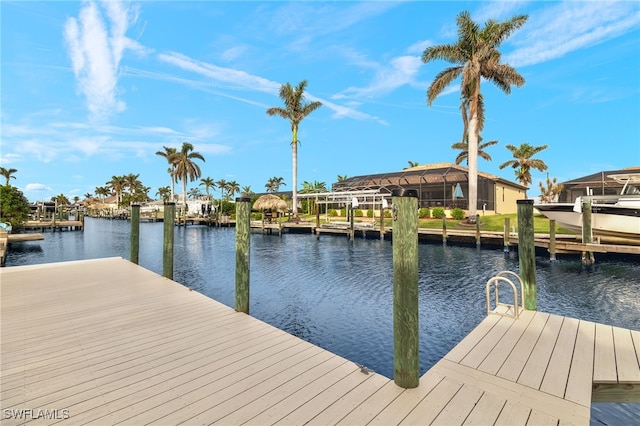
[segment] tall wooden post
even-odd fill
[[[174,232],[176,207],[174,202],[166,202],[164,205],[164,214],[163,223],[164,233],[163,256],[163,276],[172,280],[173,278]]]
[[[132,263],[139,264],[139,247],[140,225],[140,204],[131,204],[131,221],[130,244],[130,260]]]
[[[236,199],[236,258],[235,281],[235,310],[249,314],[250,273],[250,227],[251,197],[240,197]]]
[[[381,202],[380,211],[380,239],[384,239],[384,208]]]
[[[549,223],[550,228],[549,239],[549,245],[550,261],[556,261],[556,221],[550,218]]]
[[[476,214],[476,245],[479,246],[481,245],[480,228],[480,215],[478,214]]]
[[[537,310],[536,282],[535,259],[534,224],[533,223],[533,200],[528,199],[517,200],[518,236],[518,251],[520,275],[524,285],[525,308],[528,310]]]
[[[418,194],[417,190],[397,189],[392,192],[393,237],[392,241],[393,257],[394,302],[393,306],[394,324],[394,380],[397,385],[404,388],[416,388],[419,383],[419,321],[418,298],[418,221],[417,214]]]
[[[354,222],[355,210],[352,205],[349,209],[350,215],[350,219],[349,217],[350,223],[350,234],[349,236],[351,241],[355,240],[354,239]]]
[[[504,248],[504,252],[507,253],[509,252],[510,238],[510,218],[506,216],[504,226],[503,240]]]
[[[320,227],[320,211],[319,204],[316,203],[315,206],[316,225],[316,229]]]
[[[583,201],[582,206],[582,244],[593,243],[592,236],[592,210],[590,201]],[[594,255],[592,251],[586,251],[586,250],[582,252],[582,264],[586,265],[590,265],[595,262]]]

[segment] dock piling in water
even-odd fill
[[[174,202],[166,202],[164,205],[164,220],[163,225],[164,233],[163,256],[163,276],[170,279],[173,279],[173,267],[174,245],[174,226],[176,206]]]
[[[240,197],[236,199],[236,258],[235,281],[235,310],[239,312],[249,313],[250,275],[250,227],[251,199],[248,197]]]
[[[518,238],[518,252],[520,276],[524,284],[525,308],[529,310],[537,310],[536,280],[535,261],[535,246],[534,235],[533,212],[533,200],[528,199],[517,200]]]
[[[140,204],[131,204],[131,221],[130,244],[130,260],[132,263],[139,264],[139,246],[140,224]]]
[[[590,201],[584,201],[582,204],[582,243],[584,244],[593,243],[592,230],[592,210]],[[583,265],[591,265],[595,262],[594,253],[591,251],[583,251],[582,253],[581,260]]]
[[[394,342],[394,382],[399,386],[405,388],[416,388],[419,384],[419,319],[418,296],[418,218],[416,213],[418,202],[418,194],[416,190],[401,190],[393,190],[392,197],[393,235],[392,241],[393,253],[393,285],[394,291],[393,304]]]

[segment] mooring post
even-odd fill
[[[131,204],[131,221],[130,244],[130,260],[132,263],[139,264],[139,247],[140,225],[140,204]]]
[[[163,276],[170,279],[173,279],[173,266],[174,244],[174,235],[175,217],[176,207],[174,202],[166,202],[164,205],[164,212],[163,225],[164,233],[163,256]]]
[[[349,238],[350,236],[350,241],[353,241],[354,239],[354,222],[355,210],[352,205],[349,209],[350,211],[350,233]]]
[[[550,218],[549,223],[550,228],[549,231],[549,245],[550,261],[556,261],[556,221]]]
[[[250,270],[250,227],[251,197],[240,197],[236,199],[236,258],[235,281],[235,310],[249,315]]]
[[[393,270],[394,292],[393,312],[394,318],[394,382],[399,386],[405,388],[416,388],[419,383],[419,321],[418,298],[418,219],[417,215],[418,195],[417,190],[397,189],[392,192],[393,237],[392,241],[393,253]]]
[[[320,209],[318,204],[316,202],[315,207],[316,225],[316,229],[320,227]]]
[[[442,231],[443,243],[446,244],[447,240],[447,236],[446,217],[446,213],[443,212],[442,221]]]
[[[384,239],[384,207],[382,203],[381,202],[380,211],[380,218],[379,216],[380,222],[380,239]]]
[[[535,261],[535,248],[534,235],[533,212],[533,200],[528,199],[517,200],[518,236],[518,251],[520,275],[524,285],[525,310],[537,310],[536,280]]]
[[[503,240],[504,248],[504,252],[507,253],[509,252],[510,238],[510,218],[506,216],[504,224]]]
[[[585,244],[592,243],[592,210],[590,201],[583,201],[582,206],[582,243]],[[582,253],[582,265],[589,265],[594,264],[595,260],[593,252],[585,250]]]
[[[476,214],[476,245],[479,246],[481,245],[480,228],[480,215],[478,214]]]

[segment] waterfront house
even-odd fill
[[[449,210],[456,207],[468,211],[468,168],[450,163],[435,163],[408,168],[400,171],[351,177],[332,185],[332,191],[356,191],[376,189],[381,191],[390,193],[394,189],[400,188],[417,190],[419,195],[419,207],[426,207],[430,208],[439,207]],[[477,209],[479,213],[498,214],[515,213],[517,209],[516,204],[517,200],[526,198],[527,187],[487,173],[478,172],[478,202]]]

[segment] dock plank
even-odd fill
[[[0,397],[3,409],[21,409],[35,406],[68,409],[71,416],[65,424],[283,424],[404,425],[443,424],[589,424],[591,401],[640,401],[640,332],[545,313],[524,311],[518,319],[491,314],[423,376],[417,389],[400,389],[392,380],[374,373],[366,374],[354,363],[221,304],[120,258],[94,260],[0,269],[1,300]],[[3,419],[3,426],[24,423],[16,419]]]

